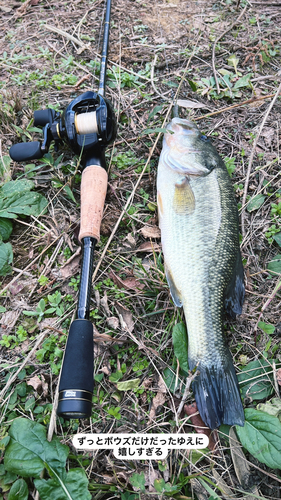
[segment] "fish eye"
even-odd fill
[[[207,136],[203,135],[201,135],[200,140],[204,141],[205,142],[209,141],[209,138]]]

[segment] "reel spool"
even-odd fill
[[[48,151],[52,140],[55,140],[55,149],[58,150],[60,142],[66,142],[75,153],[84,155],[97,146],[104,148],[115,139],[117,131],[117,123],[113,108],[110,102],[104,97],[97,93],[88,91],[78,97],[69,104],[62,114],[58,113],[52,109],[39,110],[34,112],[34,126],[43,127],[43,141],[41,141],[14,144],[10,149],[9,153],[11,158],[15,161],[26,161],[42,158]]]

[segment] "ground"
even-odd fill
[[[67,2],[34,0],[7,2],[0,4],[2,34],[0,43],[1,93],[0,97],[2,184],[19,178],[32,180],[35,191],[47,197],[48,207],[40,214],[15,219],[9,241],[12,246],[13,260],[1,274],[1,438],[6,438],[12,422],[19,416],[41,424],[71,449],[67,467],[82,467],[86,473],[92,498],[182,498],[241,498],[244,490],[253,497],[280,498],[280,459],[270,464],[242,443],[249,468],[242,473],[241,460],[235,459],[233,440],[226,425],[214,434],[214,440],[201,456],[180,450],[172,451],[164,461],[131,461],[114,457],[111,451],[76,452],[71,442],[74,433],[189,432],[203,424],[188,416],[194,412],[192,391],[188,393],[183,411],[177,411],[183,399],[186,375],[176,338],[185,345],[184,314],[174,306],[165,280],[156,205],[156,174],[165,119],[170,119],[172,100],[178,99],[180,116],[195,120],[203,133],[210,137],[228,167],[237,199],[241,225],[241,247],[246,279],[246,296],[242,315],[232,322],[226,318],[225,331],[237,372],[243,374],[240,379],[244,406],[249,410],[273,398],[280,402],[280,274],[281,220],[279,151],[280,137],[280,3],[268,0],[152,1],[121,0],[112,2],[108,71],[106,96],[114,106],[118,121],[117,139],[107,149],[109,180],[100,240],[95,256],[91,316],[95,329],[95,384],[92,421],[53,421],[51,417],[66,338],[76,308],[81,253],[78,241],[81,172],[78,158],[64,145],[57,153],[52,147],[44,159],[27,164],[9,161],[9,147],[20,141],[40,140],[40,131],[33,128],[33,111],[48,106],[60,111],[85,90],[97,90],[104,15],[104,1],[71,0]],[[6,477],[0,463],[2,498],[6,499],[15,476]],[[29,498],[37,498],[33,483],[28,479]],[[276,452],[281,445],[277,439],[273,447]],[[0,443],[4,458],[6,441]],[[263,377],[262,364],[266,365],[267,375]],[[247,368],[256,370],[247,377]],[[121,385],[130,380],[131,386]]]

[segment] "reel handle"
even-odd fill
[[[80,242],[84,237],[91,237],[99,241],[100,237],[100,228],[107,189],[108,175],[105,169],[99,165],[89,165],[83,170],[81,182],[81,217],[79,237]]]
[[[17,162],[27,161],[37,159],[41,159],[46,152],[41,148],[41,141],[36,141],[34,142],[30,142],[18,143],[10,147],[9,154],[11,159]]]
[[[94,361],[93,350],[93,325],[88,319],[75,319],[71,325],[66,346],[61,374],[59,389],[59,401],[57,410],[57,414],[66,419],[77,419],[86,418],[91,415],[92,407],[92,398],[94,382],[93,379],[93,365]]]

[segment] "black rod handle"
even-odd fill
[[[65,350],[59,388],[59,401],[57,410],[57,414],[66,419],[78,419],[90,417],[92,409],[92,398],[94,382],[93,377],[93,365],[94,361],[93,348],[93,325],[89,320],[83,319],[75,319],[71,325]]]
[[[41,149],[41,142],[36,141],[34,142],[29,142],[19,143],[14,145],[10,148],[9,153],[11,159],[17,162],[33,160],[34,159],[38,159],[42,158],[46,151]]]

